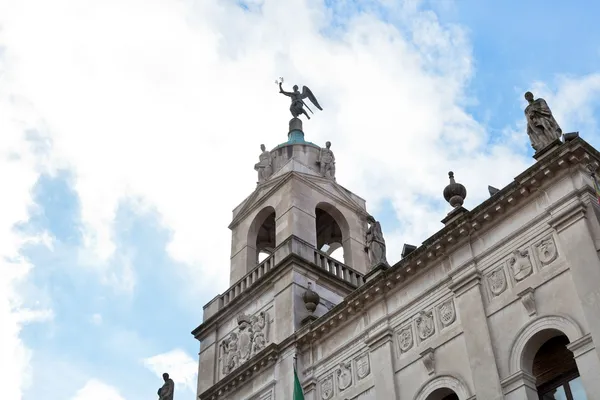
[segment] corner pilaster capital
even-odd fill
[[[369,333],[369,335],[365,338],[364,343],[368,346],[370,351],[372,352],[376,350],[382,346],[392,341],[394,334],[392,328],[386,328],[381,330],[374,333]]]
[[[534,390],[536,390],[536,378],[533,376],[523,371],[519,371],[509,376],[501,381],[501,386],[503,390],[504,396],[524,386]]]
[[[592,339],[591,334],[587,334],[572,342],[567,345],[567,349],[571,351],[576,359],[586,353],[594,349],[595,347]]]
[[[567,228],[579,220],[586,217],[585,216],[587,209],[585,203],[579,201],[562,210],[554,215],[552,215],[547,223],[559,233]]]
[[[453,276],[449,285],[449,289],[454,293],[456,297],[459,297],[469,290],[474,287],[478,287],[481,283],[482,278],[482,274],[478,270],[473,267],[467,271],[465,273]]]

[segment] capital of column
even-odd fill
[[[564,210],[551,217],[548,224],[555,229],[559,233],[580,219],[584,218],[587,210],[585,204],[578,200],[577,202]]]
[[[464,274],[452,277],[452,281],[449,285],[449,289],[454,293],[456,297],[460,297],[463,294],[469,290],[474,287],[478,287],[481,283],[482,276],[480,272],[474,268],[472,268]]]
[[[367,346],[368,346],[370,351],[375,351],[380,347],[392,341],[393,339],[393,331],[390,327],[385,329],[381,330],[372,335],[369,335],[364,341]]]
[[[570,343],[565,347],[569,350],[573,353],[575,359],[592,350],[595,348],[592,338],[590,334],[586,334],[580,338]]]

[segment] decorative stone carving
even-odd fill
[[[528,288],[517,294],[519,297],[529,316],[531,317],[536,315],[537,311],[534,294],[534,288]]]
[[[452,298],[442,304],[439,309],[439,314],[440,320],[443,326],[446,327],[450,325],[454,322],[456,318],[456,313]]]
[[[322,109],[313,93],[308,87],[304,86],[301,94],[298,89],[298,85],[293,85],[293,92],[287,92],[283,90],[282,85],[284,81],[283,77],[279,77],[276,82],[279,86],[280,93],[291,98],[291,102],[290,111],[294,118],[296,118],[303,114],[309,119],[311,118],[305,110],[304,111],[304,106],[308,107],[302,99],[308,98],[313,104],[316,107],[320,110]]]
[[[266,327],[267,323],[266,318],[266,312],[260,312],[259,314],[252,317],[252,326],[252,355],[253,355],[261,351],[266,345],[267,338],[266,337]]]
[[[420,340],[424,340],[435,334],[435,327],[433,315],[431,311],[428,312],[422,311],[419,316],[416,320],[416,324]]]
[[[239,345],[240,359],[244,360],[249,358],[252,350],[252,332],[250,328],[251,321],[251,317],[243,314],[239,315],[237,319],[239,328]]]
[[[163,377],[164,382],[165,382],[161,388],[159,388],[157,393],[159,397],[159,400],[173,400],[174,396],[174,392],[175,386],[174,381],[170,378],[168,373],[163,373],[162,377]]]
[[[561,137],[562,131],[558,124],[554,118],[550,109],[545,100],[540,98],[534,100],[534,95],[530,92],[526,92],[524,95],[529,104],[524,111],[527,122],[527,133],[530,139],[532,147],[537,151],[541,150],[549,144]]]
[[[398,340],[399,346],[401,351],[404,352],[408,351],[413,345],[413,336],[412,329],[410,326],[401,330],[398,334]]]
[[[507,286],[507,282],[505,273],[502,267],[492,272],[488,277],[488,284],[491,292],[494,296],[498,296],[506,290]]]
[[[322,176],[329,179],[335,180],[335,158],[333,153],[330,149],[332,143],[328,141],[326,143],[326,148],[321,148],[317,162],[317,163],[319,165],[321,177]]]
[[[517,248],[509,259],[509,264],[512,270],[514,277],[516,281],[520,281],[532,274],[533,268],[532,264],[529,258],[529,254],[528,250],[518,250]]]
[[[329,376],[322,380],[320,384],[321,390],[321,395],[322,399],[327,400],[332,398],[333,394],[333,376]]]
[[[435,372],[435,364],[434,349],[430,348],[427,349],[421,353],[421,359],[429,375],[433,375]]]
[[[238,347],[238,335],[233,331],[228,338],[224,339],[221,343],[221,351],[222,373],[225,375],[229,373],[239,365],[240,353]]]
[[[311,282],[308,282],[308,286],[307,290],[303,293],[302,298],[304,302],[306,309],[312,314],[316,309],[320,301],[320,297],[319,294],[312,290],[312,286]]]
[[[356,367],[358,379],[362,379],[369,375],[370,371],[369,355],[370,354],[366,353],[357,358],[355,361],[356,363]]]
[[[261,183],[268,179],[273,173],[272,162],[272,157],[270,152],[266,150],[265,144],[261,144],[260,148],[261,148],[262,152],[259,158],[259,163],[255,164],[254,168],[258,173],[258,183]]]
[[[349,362],[345,363],[341,362],[339,368],[337,371],[338,383],[338,388],[342,391],[348,388],[352,383],[352,374],[351,363]]]
[[[370,270],[381,265],[387,266],[389,265],[386,258],[386,246],[380,223],[372,216],[370,214],[367,219],[369,226],[366,233],[366,246],[364,250],[368,253],[370,262]]]
[[[548,265],[556,259],[558,255],[556,246],[554,242],[553,238],[550,237],[543,240],[537,245],[537,249],[538,257],[542,265]]]
[[[229,337],[223,340],[220,345],[221,353],[222,373],[226,375],[266,347],[267,339],[267,314],[263,311],[257,315],[251,316],[242,314],[237,317],[238,327],[238,331],[230,333]]]

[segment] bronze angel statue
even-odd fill
[[[280,93],[281,93],[291,98],[291,102],[290,111],[295,119],[296,118],[304,113],[309,120],[310,117],[304,108],[304,105],[312,114],[313,112],[304,101],[303,99],[308,98],[320,111],[322,108],[319,104],[316,98],[311,91],[307,86],[303,86],[302,92],[299,91],[297,85],[293,85],[293,92],[287,92],[282,89],[283,77],[276,81],[279,85]]]

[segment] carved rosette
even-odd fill
[[[552,237],[550,237],[543,240],[536,246],[538,258],[542,265],[547,265],[553,262],[557,258],[558,254],[557,250],[556,245]]]
[[[332,398],[333,396],[333,378],[332,376],[328,376],[320,382],[321,394],[322,399],[327,400]]]
[[[499,268],[492,272],[487,278],[490,291],[494,296],[498,296],[506,290],[507,286],[507,282],[505,273],[503,269]]]
[[[263,311],[256,315],[252,316],[241,314],[237,317],[238,326],[238,330],[232,333],[220,343],[221,354],[222,374],[226,375],[245,362],[266,347],[267,341],[267,329],[268,317],[267,313]]]
[[[429,311],[429,312],[422,311],[416,320],[416,324],[419,337],[422,341],[432,336],[435,332],[435,326],[434,321],[433,312]]]
[[[531,261],[529,257],[529,252],[526,248],[525,250],[515,250],[511,256],[508,261],[512,271],[514,277],[517,282],[522,280],[531,275],[533,271],[533,267]]]
[[[337,371],[338,387],[341,392],[351,386],[352,382],[352,371],[350,362],[345,363],[341,362],[339,368]]]
[[[366,353],[355,359],[357,360],[355,360],[358,379],[362,379],[369,375],[370,371],[369,355],[370,354]]]
[[[414,340],[413,339],[413,335],[411,327],[407,327],[403,329],[398,333],[398,341],[399,347],[402,352],[405,352],[412,348]]]
[[[454,322],[456,318],[456,313],[452,298],[442,304],[439,308],[439,314],[440,320],[443,326],[446,327],[450,325]]]

